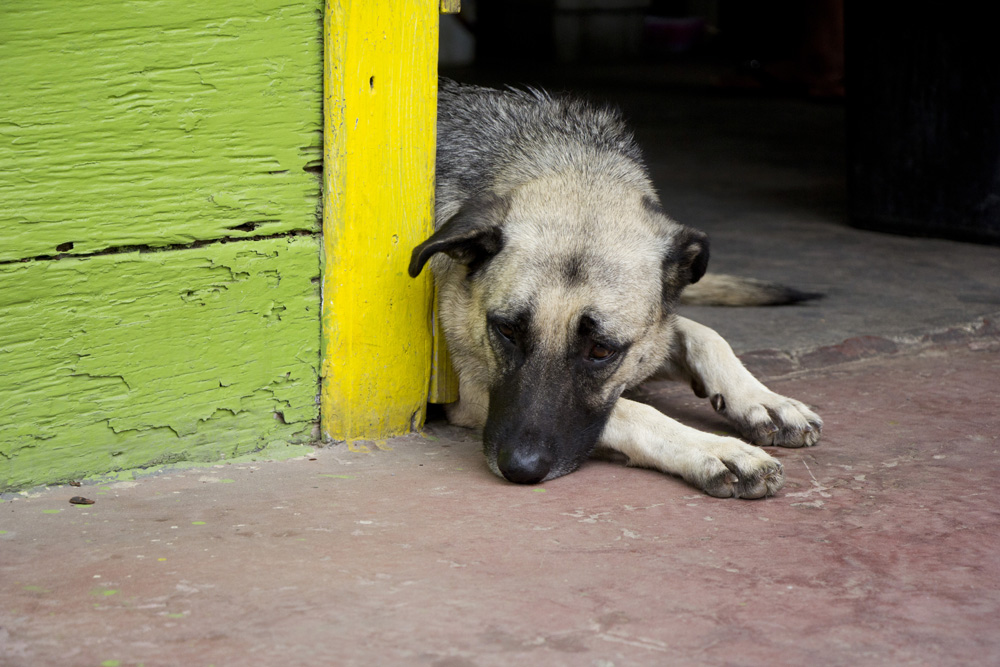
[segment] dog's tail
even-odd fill
[[[681,295],[680,302],[685,305],[737,306],[753,306],[786,305],[821,298],[823,294],[803,291],[776,283],[730,275],[708,273],[697,282],[685,288]]]

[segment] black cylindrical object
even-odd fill
[[[849,212],[852,226],[901,234],[933,236],[988,243],[1000,243],[1000,44],[989,3],[901,3],[862,2],[849,4],[845,14]]]

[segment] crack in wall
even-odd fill
[[[81,377],[93,379],[105,379],[118,380],[125,385],[126,389],[130,392],[134,389],[125,378],[123,375],[113,374],[105,375],[97,374],[93,374],[85,372],[74,372],[69,373],[69,377]],[[82,358],[90,355],[76,355]]]
[[[108,428],[116,435],[123,435],[132,432],[147,432],[164,430],[168,431],[177,438],[181,438],[181,435],[171,424],[137,426],[133,427],[122,427],[116,428],[112,423],[114,417],[103,420]],[[117,454],[112,453],[113,456],[122,453],[120,452]]]
[[[62,252],[54,254],[46,254],[16,259],[0,260],[0,266],[27,263],[37,261],[57,261],[67,259],[82,259],[99,256],[132,253],[138,252],[140,254],[199,248],[242,241],[254,241],[319,235],[319,230],[294,230],[270,235],[226,236],[215,239],[194,241],[190,243],[157,245],[149,244],[113,246],[101,250],[88,253],[80,253]],[[57,250],[64,247],[68,250],[72,250],[73,242],[68,242],[57,246]]]
[[[288,399],[277,397],[274,386],[296,381],[286,374],[275,380],[269,385],[257,388],[245,395],[224,399],[226,403],[231,403],[232,407],[215,405],[211,413],[206,416],[196,418],[193,430],[169,423],[156,423],[121,426],[120,420],[115,417],[110,417],[102,420],[109,429],[117,435],[132,433],[166,430],[179,439],[196,434],[206,422],[222,419],[236,417],[242,414],[257,412],[264,414],[270,412],[273,418],[282,425],[312,424],[316,415],[294,416],[295,408]],[[271,406],[244,407],[244,402],[252,400],[257,394],[264,394]],[[124,381],[120,376],[113,376]]]

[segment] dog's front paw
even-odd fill
[[[781,463],[761,450],[733,438],[715,438],[709,446],[702,448],[705,458],[698,473],[688,480],[713,497],[753,499],[774,495],[784,484],[784,472]]]
[[[755,444],[762,446],[775,445],[785,447],[812,446],[819,440],[823,424],[820,417],[801,402],[764,389],[757,391],[728,395],[716,394],[711,397],[712,406],[732,423],[743,437]]]

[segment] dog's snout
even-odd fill
[[[548,474],[551,468],[553,460],[551,455],[546,450],[525,450],[500,448],[497,459],[497,465],[502,475],[511,482],[522,484],[535,484],[541,482]]]

